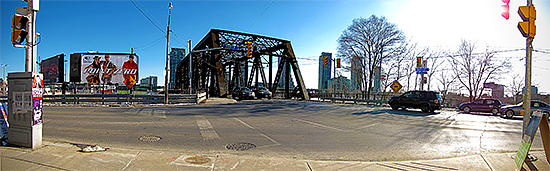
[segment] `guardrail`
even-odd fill
[[[387,103],[387,100],[394,94],[390,93],[374,93],[369,97],[373,99],[367,99],[366,93],[345,93],[339,92],[335,93],[331,92],[310,92],[310,100],[326,101],[335,102],[340,102],[344,103],[351,102],[355,104],[362,103],[378,105],[383,105],[381,104]]]
[[[152,104],[159,104],[164,103],[164,95],[143,95],[121,94],[69,94],[67,95],[43,95],[43,103],[64,103],[71,104],[94,103],[129,103]],[[203,102],[206,98],[206,93],[200,93],[196,94],[169,94],[169,101],[171,104],[180,103],[198,103]],[[0,96],[0,102],[8,102],[7,96]]]

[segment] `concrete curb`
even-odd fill
[[[133,149],[112,148],[102,152],[93,152],[87,153],[79,152],[80,148],[69,143],[44,141],[42,146],[34,150],[29,148],[0,146],[0,170],[7,170],[322,170],[440,170],[517,170],[512,156],[516,153],[486,153],[468,156],[443,159],[427,160],[405,161],[366,162],[358,161],[324,161],[246,156],[230,154],[197,154],[190,152],[177,152]],[[547,162],[543,151],[533,151],[530,153],[540,159],[536,162],[526,162],[523,167],[524,170],[550,170],[550,166]]]

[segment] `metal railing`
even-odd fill
[[[125,103],[152,104],[160,104],[164,103],[164,95],[143,95],[121,94],[69,94],[67,95],[43,95],[43,103],[51,103],[74,104],[99,103],[103,104],[108,103],[116,103],[120,104]],[[192,94],[170,94],[169,99],[169,103],[173,104],[180,103],[200,103],[206,99],[206,93],[202,93]],[[7,96],[0,96],[0,102],[8,102]]]

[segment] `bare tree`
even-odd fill
[[[513,98],[514,98],[514,102],[518,102],[520,100],[515,99],[516,96],[522,94],[522,92],[524,85],[525,82],[523,78],[518,74],[516,74],[512,76],[512,81],[510,84],[506,85],[506,89],[511,93]]]
[[[417,47],[417,43],[413,43],[409,42],[403,43],[401,45],[393,56],[384,61],[385,67],[389,69],[386,70],[387,74],[386,81],[384,84],[384,88],[387,89],[391,85],[394,80],[398,80],[406,79],[407,83],[403,85],[405,90],[410,90],[410,84],[408,83],[410,78],[414,72],[414,66],[413,61],[414,62],[413,58],[418,55]]]
[[[470,102],[480,97],[484,89],[483,84],[490,80],[498,80],[500,75],[508,72],[511,67],[509,60],[505,60],[499,61],[495,56],[496,52],[486,49],[484,53],[474,53],[475,48],[475,44],[470,41],[462,40],[456,55],[451,55],[449,60],[452,69],[457,78],[458,81],[462,87],[468,91],[470,100]]]
[[[362,90],[367,90],[367,99],[370,99],[370,93],[373,82],[374,72],[377,68],[382,68],[382,62],[397,52],[399,48],[398,44],[403,42],[405,37],[402,31],[394,24],[387,21],[385,17],[378,17],[374,15],[368,18],[360,18],[354,19],[352,23],[341,35],[338,40],[338,55],[351,63],[352,62],[356,62],[354,70],[359,71],[359,75],[361,81],[360,86]]]
[[[427,58],[426,58],[428,67],[430,70],[427,75],[427,82],[428,80],[427,86],[427,90],[432,90],[430,89],[431,84],[430,84],[433,77],[435,73],[440,72],[437,70],[439,70],[445,61],[444,60],[440,60],[444,53],[443,51],[434,51],[427,49],[427,55],[426,53]]]

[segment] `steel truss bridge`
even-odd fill
[[[242,32],[218,29],[211,29],[176,68],[175,89],[194,91],[207,91],[210,96],[215,97],[224,97],[231,94],[232,90],[237,87],[245,87],[262,86],[267,87],[272,93],[281,92],[284,94],[284,98],[293,98],[310,99],[307,91],[290,41],[278,38]],[[252,57],[247,57],[247,41],[252,42]],[[295,79],[296,87],[290,87],[291,73],[291,69]],[[193,59],[189,66],[189,58]],[[191,65],[191,71],[188,69]],[[276,61],[274,65],[274,57]]]

